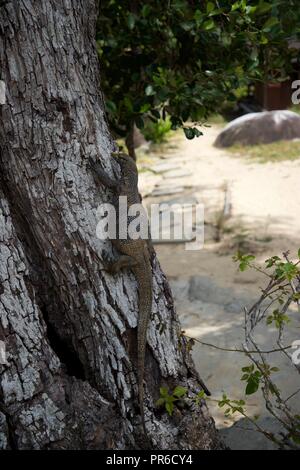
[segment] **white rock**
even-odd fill
[[[269,111],[257,113],[250,113],[240,117],[230,122],[218,136],[215,142],[215,146],[220,147],[228,147],[235,144],[250,145],[254,145],[264,143],[269,143],[280,140],[291,140],[300,138],[300,115],[291,111],[283,110],[277,111]]]

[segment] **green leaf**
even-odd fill
[[[117,110],[116,104],[112,101],[110,100],[106,100],[106,107],[110,112],[115,113]]]
[[[241,0],[241,9],[244,10],[245,10],[245,9],[247,5],[247,0]]]
[[[250,366],[245,366],[244,368],[243,366],[241,370],[244,372],[250,372],[251,370],[251,366],[249,367]]]
[[[212,2],[209,1],[207,4],[206,11],[208,14],[212,12],[214,10],[215,6]]]
[[[203,17],[203,13],[198,9],[197,9],[194,14],[194,19],[198,25],[200,23]]]
[[[261,14],[263,14],[270,10],[272,8],[272,4],[271,3],[263,2],[265,1],[260,1],[256,9],[256,13]]]
[[[158,110],[154,109],[153,110],[152,108],[151,113],[156,119],[160,119],[160,114]]]
[[[144,122],[141,116],[137,116],[135,119],[135,121],[137,128],[142,129],[144,128]]]
[[[157,407],[160,407],[164,405],[165,403],[165,402],[164,398],[160,398],[155,402],[157,403],[155,403]]]
[[[201,137],[199,136],[203,135],[203,132],[202,132],[196,128],[193,128],[194,132],[194,136],[197,137]]]
[[[130,13],[129,14],[127,18],[127,24],[129,29],[132,30],[135,26],[136,16]]]
[[[256,393],[259,387],[259,380],[256,380],[252,375],[247,384],[246,389],[245,391],[246,395],[250,395]]]
[[[143,4],[142,11],[142,16],[144,17],[146,17],[150,14],[151,10],[151,9],[150,5],[145,4],[144,6]]]
[[[205,397],[205,391],[204,390],[200,390],[197,395],[198,398],[201,399]]]
[[[165,387],[161,387],[160,389],[160,393],[161,397],[167,397],[169,396],[168,391],[169,390]]]
[[[244,272],[247,268],[248,267],[248,263],[244,261],[240,263],[239,268],[241,272]]]
[[[278,24],[279,22],[278,18],[274,17],[270,17],[263,26],[262,31],[267,32],[271,31],[272,27]]]
[[[145,103],[140,107],[139,111],[142,115],[143,114],[147,113],[150,109],[151,107],[149,103]]]
[[[187,393],[187,389],[181,386],[177,386],[174,390],[173,392],[173,396],[177,397],[178,398],[182,397]]]
[[[233,12],[240,8],[240,2],[238,1],[234,3],[233,4],[231,7],[231,11]]]
[[[130,113],[133,112],[133,106],[132,102],[128,96],[125,96],[123,101],[126,108]]]
[[[249,15],[253,15],[257,10],[257,6],[249,6],[249,4],[246,8],[246,13]]]
[[[165,406],[167,411],[170,416],[172,416],[174,408],[174,406],[173,402],[166,402]]]
[[[208,19],[210,20],[205,21],[202,26],[203,29],[207,31],[211,30],[212,29],[215,27],[215,24],[213,19]]]
[[[262,34],[260,38],[260,43],[264,45],[268,43],[269,41],[267,37],[266,36]]]
[[[185,135],[187,139],[192,140],[195,136],[193,128],[185,128],[183,129],[185,134]]]

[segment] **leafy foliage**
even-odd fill
[[[300,248],[297,253],[298,259],[292,260],[288,251],[283,253],[281,257],[276,255],[266,259],[263,268],[255,263],[255,256],[238,253],[234,256],[234,260],[239,263],[240,272],[250,268],[264,274],[268,280],[267,286],[263,289],[260,298],[249,310],[245,308],[245,341],[244,354],[251,360],[251,364],[242,368],[242,375],[241,380],[246,382],[245,395],[251,395],[261,389],[267,408],[273,417],[280,422],[287,434],[283,437],[282,441],[272,434],[264,430],[247,415],[243,407],[239,408],[225,395],[219,402],[219,406],[229,405],[225,412],[226,416],[237,411],[250,420],[255,425],[257,429],[282,448],[294,448],[294,444],[300,444],[300,434],[299,415],[293,415],[288,401],[293,396],[300,392],[300,389],[287,397],[279,389],[271,376],[279,371],[278,367],[271,366],[266,359],[266,354],[280,353],[292,363],[297,374],[298,370],[297,365],[293,363],[293,358],[286,351],[294,346],[284,345],[283,340],[284,329],[291,321],[289,308],[292,303],[296,303],[299,311],[300,289]],[[266,327],[275,326],[275,337],[278,350],[262,351],[255,339],[255,328],[265,320]],[[250,351],[250,347],[255,350]]]
[[[243,374],[241,378],[242,381],[246,381],[247,383],[245,391],[245,395],[250,395],[256,393],[258,390],[263,378],[268,377],[272,374],[270,373],[278,372],[280,368],[272,367],[265,363],[259,364],[259,368],[257,367],[252,363],[250,366],[243,367],[242,370]]]
[[[185,397],[200,405],[202,400],[216,402],[220,408],[224,409],[224,415],[228,418],[237,414],[242,416],[250,422],[256,430],[264,435],[281,449],[299,449],[300,439],[300,415],[294,413],[292,404],[290,400],[300,393],[300,388],[296,389],[292,394],[286,390],[283,383],[280,391],[272,376],[281,369],[270,364],[268,360],[274,353],[277,361],[279,354],[293,366],[294,371],[298,377],[299,367],[293,355],[288,353],[291,348],[295,349],[300,341],[290,344],[284,344],[285,329],[291,320],[289,307],[295,302],[300,313],[300,249],[293,261],[288,250],[280,257],[276,255],[266,259],[262,266],[256,263],[254,255],[237,253],[233,258],[239,265],[239,270],[253,269],[264,275],[268,281],[266,287],[261,289],[261,295],[251,308],[245,308],[244,341],[241,348],[225,348],[196,339],[200,344],[220,350],[243,354],[251,363],[242,367],[241,381],[246,383],[244,394],[244,399],[230,399],[225,392],[220,399],[205,396],[203,389],[195,396]],[[252,417],[247,410],[248,404],[245,399],[257,392],[261,392],[266,408],[275,421],[279,423],[282,429],[279,434],[275,434],[261,426],[258,420],[258,414]],[[268,350],[261,347],[262,326],[268,333],[272,333],[276,344]],[[257,336],[257,327],[261,328]],[[184,331],[181,336],[186,336]]]
[[[166,410],[170,416],[172,416],[174,409],[174,403],[179,400],[184,398],[186,396],[187,390],[185,387],[180,386],[176,386],[172,393],[170,395],[168,389],[165,387],[161,387],[160,390],[160,398],[157,400],[156,405],[158,407],[165,407]]]
[[[97,41],[101,62],[102,88],[104,92],[109,120],[116,133],[121,136],[126,136],[134,123],[142,130],[146,119],[156,122],[170,115],[172,130],[183,126],[187,139],[200,135],[199,130],[187,122],[204,122],[210,113],[218,111],[225,100],[236,100],[234,90],[246,85],[248,81],[266,78],[283,79],[290,69],[292,52],[287,46],[287,38],[299,32],[299,0],[238,0],[234,2],[227,0],[197,2],[193,0],[169,0],[165,3],[158,0],[102,0],[97,29]]]
[[[223,393],[222,399],[218,401],[218,405],[221,409],[225,406],[228,406],[227,407],[224,412],[224,415],[227,417],[236,413],[237,412],[243,414],[245,413],[244,409],[245,401],[243,400],[230,400],[225,393],[224,395]]]
[[[244,255],[240,252],[239,252],[233,257],[234,261],[240,262],[239,263],[239,270],[243,272],[244,271],[248,268],[251,267],[251,260],[252,262],[255,258],[255,256],[253,255]]]
[[[166,120],[160,119],[155,122],[150,121],[146,122],[145,126],[142,132],[146,139],[147,140],[156,143],[161,143],[165,140],[171,129],[171,124],[170,119],[164,119]]]

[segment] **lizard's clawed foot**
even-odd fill
[[[113,260],[106,252],[102,252],[102,262],[105,270],[111,274],[115,274],[120,272],[121,269],[126,268],[131,268],[135,266],[136,264],[136,260],[130,256],[126,255],[122,255],[117,258],[118,259]]]

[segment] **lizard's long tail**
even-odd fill
[[[145,424],[144,409],[144,381],[145,359],[147,336],[147,330],[152,310],[152,273],[149,255],[145,253],[142,260],[134,269],[136,278],[138,283],[139,295],[139,315],[138,324],[137,341],[138,345],[137,360],[138,372],[137,370],[138,382],[138,395],[141,418],[144,434],[147,436]]]

